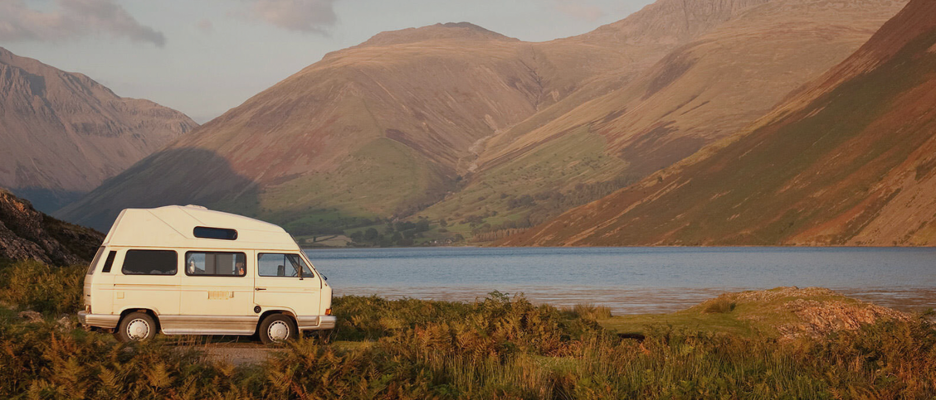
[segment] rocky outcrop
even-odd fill
[[[768,290],[727,293],[696,306],[704,312],[733,312],[738,309],[736,318],[776,329],[781,338],[792,339],[801,337],[814,338],[822,338],[839,331],[854,331],[865,325],[874,324],[881,321],[909,321],[912,317],[902,312],[843,296],[830,289],[813,287],[801,289],[796,287],[784,287]]]
[[[104,235],[91,229],[59,221],[35,210],[30,203],[13,195],[4,189],[0,189],[0,258],[19,260],[35,260],[52,265],[66,265],[87,262],[93,257],[96,250],[104,239]]]

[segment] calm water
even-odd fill
[[[532,301],[564,306],[587,303],[609,306],[615,314],[670,312],[686,308],[726,291],[764,289],[782,286],[816,286],[832,288],[845,294],[887,306],[908,310],[936,307],[936,248],[912,249],[886,248],[421,248],[417,249],[372,249],[308,250],[307,254],[317,269],[327,276],[337,295],[377,295],[390,298],[407,297],[442,300],[475,300],[494,290],[512,294],[523,293]]]

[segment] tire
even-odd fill
[[[281,314],[270,314],[261,323],[258,331],[262,344],[268,344],[282,342],[295,339],[299,334],[297,326],[291,317]]]
[[[151,339],[157,334],[157,326],[155,320],[148,314],[140,312],[133,312],[124,317],[119,324],[117,329],[114,334],[118,341],[125,343],[135,341],[143,341]]]

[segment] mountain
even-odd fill
[[[936,1],[913,0],[850,57],[801,90],[751,126],[642,181],[595,202],[576,208],[545,224],[500,242],[504,245],[588,246],[617,245],[930,245],[936,242],[936,113]]]
[[[534,128],[524,122],[489,139],[477,163],[477,172],[464,189],[420,214],[432,219],[469,216],[475,226],[471,232],[495,237],[542,222],[570,208],[598,199],[672,164],[741,129],[768,112],[791,93],[845,59],[869,39],[879,27],[901,9],[906,1],[874,0],[831,1],[825,0],[775,0],[751,5],[696,38],[676,48],[620,88],[582,103]],[[708,1],[710,7],[724,6],[726,2]]]
[[[295,235],[337,234],[383,226],[385,220],[422,219],[448,226],[429,233],[489,239],[535,224],[620,189],[678,161],[748,125],[771,110],[780,101],[851,54],[904,5],[906,0],[660,0],[623,20],[579,36],[538,43],[522,42],[467,23],[442,24],[379,34],[361,45],[334,52],[134,165],[56,215],[77,223],[105,230],[122,208],[194,203],[281,223]]]
[[[29,202],[15,196],[7,190],[0,188],[0,259],[26,260],[31,259],[54,265],[65,265],[76,264],[90,261],[103,241],[104,235],[91,229],[80,227],[57,220],[35,210]]]
[[[31,59],[18,56],[0,47],[0,143],[0,184],[33,201],[40,210],[52,211],[86,193],[172,140],[193,129],[197,124],[183,114],[146,100],[122,98],[85,75],[65,72]]]
[[[436,202],[463,186],[488,138],[541,113],[550,116],[621,86],[680,44],[707,31],[759,0],[719,0],[714,7],[711,0],[665,0],[626,19],[583,36],[542,43],[525,43],[467,23],[443,24],[380,34],[358,46],[328,54],[323,59],[257,95],[110,180],[78,202],[56,213],[69,220],[104,230],[122,208],[179,203],[196,203],[283,223],[293,233],[318,232],[370,223],[375,217],[406,216]]]

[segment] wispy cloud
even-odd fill
[[[327,28],[333,26],[337,21],[337,17],[334,11],[334,0],[252,0],[247,15],[251,18],[288,30],[311,33],[327,34]]]
[[[0,41],[64,41],[94,34],[105,34],[129,39],[133,41],[150,43],[160,47],[165,45],[166,39],[162,33],[139,23],[120,5],[113,0],[56,0],[54,9],[47,11],[38,11],[28,6],[25,0],[0,0]]]
[[[198,21],[195,26],[201,31],[204,33],[209,34],[213,32],[214,30],[214,26],[212,22],[210,20],[206,19],[201,19],[203,20]]]
[[[605,15],[604,11],[599,7],[590,4],[586,1],[578,0],[553,0],[557,10],[569,16],[589,22],[593,22],[599,19]]]

